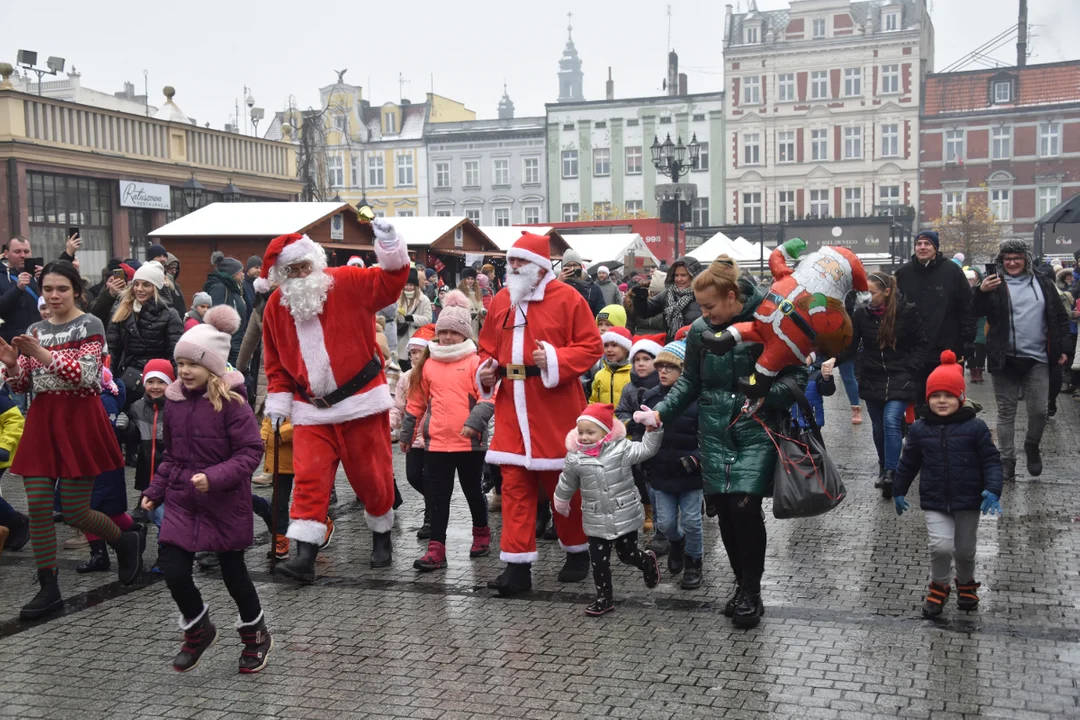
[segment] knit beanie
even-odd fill
[[[940,242],[938,232],[931,230],[927,230],[919,233],[915,239],[916,241],[921,238],[926,238],[933,244],[936,249],[940,249]]]
[[[165,271],[161,264],[155,261],[149,261],[141,265],[135,272],[133,276],[134,281],[142,280],[148,282],[160,291],[164,287],[165,279]]]
[[[253,268],[261,268],[263,263],[262,257],[255,255],[249,257],[245,267],[245,271],[249,271]]]
[[[606,433],[610,433],[614,425],[614,405],[594,403],[588,406],[577,419],[577,421],[585,420],[593,423],[600,427]]]
[[[930,373],[926,383],[926,399],[928,400],[933,393],[944,391],[958,398],[962,404],[966,399],[964,373],[963,368],[957,363],[955,354],[950,350],[944,350],[941,355],[941,364]]]
[[[192,308],[202,305],[214,305],[211,297],[208,293],[199,291],[193,295]]]
[[[601,334],[602,342],[605,344],[610,342],[614,342],[626,349],[629,354],[633,346],[633,342],[632,337],[627,329],[623,327],[615,327]]]
[[[217,271],[230,276],[235,274],[244,270],[244,266],[236,259],[231,257],[226,257],[222,252],[218,251],[212,254],[211,261],[215,266]]]
[[[684,364],[685,356],[685,341],[673,341],[664,346],[661,351],[656,355],[656,364],[667,364],[682,368]]]
[[[168,253],[165,247],[159,244],[153,244],[148,247],[146,251],[146,258],[149,260],[165,255],[167,257]]]
[[[584,264],[580,253],[573,249],[569,249],[562,255],[562,264],[564,268],[567,264],[574,263],[580,265]]]
[[[655,359],[663,347],[655,341],[647,337],[638,337],[635,341],[631,348],[629,356],[631,360],[640,352],[646,352]]]
[[[143,385],[150,379],[156,378],[170,384],[176,380],[172,365],[168,360],[159,358],[148,361],[144,367],[142,378]]]
[[[236,310],[227,305],[219,305],[212,308],[205,314],[203,323],[193,327],[182,335],[175,348],[174,355],[175,360],[186,359],[201,365],[219,377],[224,376],[228,369],[228,357],[230,352],[232,336],[240,327],[240,318]]]
[[[596,316],[596,321],[605,320],[617,327],[625,327],[627,320],[626,311],[621,305],[613,304],[604,307]]]
[[[456,332],[467,338],[472,338],[471,314],[469,309],[470,305],[468,298],[460,290],[453,290],[446,295],[443,301],[443,308],[440,313],[436,325],[436,332],[447,330]]]

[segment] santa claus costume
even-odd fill
[[[274,422],[292,419],[295,479],[288,536],[299,544],[294,559],[277,567],[285,574],[302,582],[314,582],[316,554],[325,536],[330,493],[339,464],[343,464],[350,484],[365,507],[366,520],[373,534],[372,567],[387,567],[392,559],[390,532],[393,524],[394,484],[388,415],[392,403],[375,337],[375,312],[397,300],[409,274],[409,259],[405,243],[384,219],[373,222],[378,268],[349,266],[326,269],[325,250],[305,235],[285,235],[272,240],[264,257],[264,264],[256,288],[263,292],[273,283],[279,286],[267,301],[263,321],[266,374],[269,386],[265,410]]]
[[[528,261],[523,265],[511,263],[506,287],[495,296],[478,341],[482,362],[477,379],[487,397],[495,393],[495,427],[486,462],[502,466],[502,510],[501,559],[508,564],[505,572],[488,586],[505,596],[531,590],[531,564],[538,559],[535,533],[537,498],[540,487],[551,499],[566,457],[565,437],[586,405],[579,376],[589,370],[604,351],[590,308],[577,291],[555,278],[550,258],[549,237],[524,233],[507,254],[507,259]],[[559,577],[563,582],[583,581],[589,572],[588,542],[581,525],[580,495],[575,493],[569,517],[554,517],[560,544],[568,556]],[[497,387],[481,385],[479,374],[494,367],[500,382]]]

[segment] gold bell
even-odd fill
[[[375,219],[375,215],[372,209],[369,206],[365,205],[358,208],[357,211],[358,220],[362,223],[369,224]]]

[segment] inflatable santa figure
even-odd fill
[[[493,300],[478,341],[482,362],[476,376],[486,398],[495,393],[495,428],[486,458],[489,463],[502,466],[502,510],[501,559],[508,564],[503,574],[488,585],[504,596],[531,590],[531,566],[538,558],[535,533],[538,491],[552,498],[566,457],[565,437],[586,405],[579,377],[591,368],[604,351],[590,307],[576,290],[556,279],[549,256],[549,237],[524,232],[507,253],[507,283]],[[575,492],[569,517],[554,516],[560,544],[568,555],[558,578],[565,583],[584,580],[589,570],[588,540],[582,529],[580,495]]]
[[[869,299],[866,274],[860,260],[849,249],[827,246],[802,258],[794,269],[788,264],[798,258],[807,245],[801,238],[794,238],[771,252],[769,264],[775,281],[754,314],[754,321],[734,324],[721,333],[705,333],[701,339],[705,348],[716,354],[725,354],[739,342],[764,343],[764,348],[755,365],[755,373],[743,387],[748,396],[760,398],[766,394],[773,379],[785,367],[804,364],[815,347],[824,357],[834,357],[847,348],[852,338],[851,322],[844,305],[844,298],[853,289],[859,292],[861,303]]]
[[[394,489],[389,420],[392,403],[376,341],[375,313],[398,299],[408,277],[409,259],[405,243],[386,220],[373,221],[378,268],[348,266],[327,269],[325,250],[307,236],[294,234],[275,238],[268,246],[256,288],[260,293],[277,286],[265,305],[263,324],[267,387],[266,412],[276,428],[287,418],[293,423],[294,490],[287,536],[298,542],[295,557],[278,567],[285,574],[302,582],[314,582],[316,554],[326,535],[330,493],[339,464],[343,465],[350,484],[365,507],[366,522],[373,534],[372,568],[391,565]]]

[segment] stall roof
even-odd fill
[[[274,237],[285,234],[303,232],[350,205],[344,202],[270,202],[232,203],[218,202],[203,207],[151,232],[148,236],[157,238],[180,237],[188,238],[205,237],[219,238],[230,237]]]
[[[655,264],[659,265],[659,261],[638,233],[627,233],[625,234],[599,234],[563,235],[569,246],[579,253],[587,264],[596,264],[611,261],[622,261],[625,256],[631,252],[638,256],[651,258]]]
[[[482,229],[477,227],[468,219],[464,217],[398,217],[386,218],[404,238],[407,246],[411,248],[431,247],[438,240],[451,233],[460,226],[469,225],[476,231],[483,245],[482,252],[500,253],[500,247],[487,236]]]

